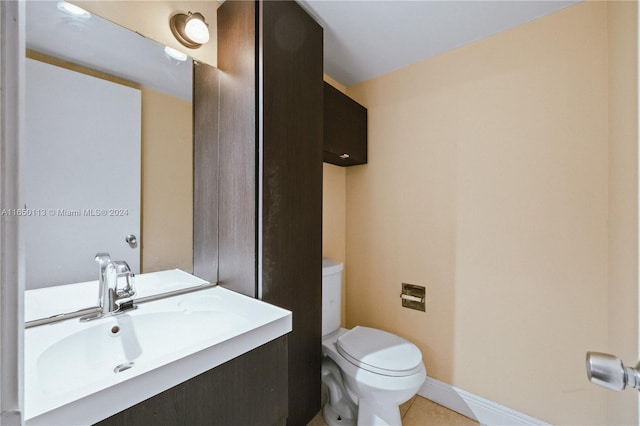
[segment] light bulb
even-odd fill
[[[204,21],[204,18],[198,13],[191,16],[187,21],[185,27],[185,33],[187,37],[196,43],[203,44],[209,41],[209,31],[207,26]]]

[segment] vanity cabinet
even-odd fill
[[[325,82],[324,87],[324,148],[323,161],[329,163],[340,166],[349,166],[367,163],[367,109],[332,86]]]
[[[214,193],[214,198],[195,207],[194,232],[195,236],[194,273],[206,279],[215,279],[224,287],[293,311],[293,330],[288,336],[288,425],[305,425],[320,411],[321,373],[322,152],[323,112],[323,30],[295,1],[227,1],[217,9],[218,74],[205,79],[204,68],[194,74],[196,88],[200,84],[217,98],[217,102],[200,110],[198,93],[194,94],[196,114],[204,114],[203,127],[207,128],[206,119],[217,120],[217,130],[208,134],[195,126],[195,152],[199,153],[193,168],[198,182],[193,199],[203,201]],[[215,233],[217,238],[196,236]],[[268,363],[261,361],[262,368],[271,369]]]
[[[283,336],[223,364],[95,424],[99,426],[165,425],[178,426],[209,425],[213,426],[286,425],[288,399],[287,394],[287,336]],[[127,394],[122,394],[121,398],[127,398]]]

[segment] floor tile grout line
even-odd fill
[[[414,395],[416,396],[412,397],[412,400],[409,406],[402,416],[401,418],[404,418],[408,413],[411,409],[411,408],[414,404],[418,396],[419,395]]]

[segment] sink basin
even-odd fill
[[[145,313],[144,305],[140,312],[109,317],[65,337],[48,348],[39,356],[36,364],[38,380],[44,394],[53,394],[72,391],[77,385],[85,385],[94,378],[97,380],[105,375],[121,372],[156,359],[169,356],[177,349],[196,347],[200,341],[212,339],[228,333],[231,327],[246,325],[248,320],[230,312],[210,311],[194,311]],[[69,350],[75,347],[82,350]],[[173,342],[170,346],[165,342]]]
[[[26,424],[91,424],[116,413],[291,331],[291,312],[216,286],[193,292],[141,304],[135,310],[86,322],[75,319],[25,329],[25,412]]]

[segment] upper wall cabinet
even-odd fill
[[[349,166],[367,163],[367,109],[327,83],[325,81],[324,86],[324,153],[323,158],[324,162],[342,166]]]

